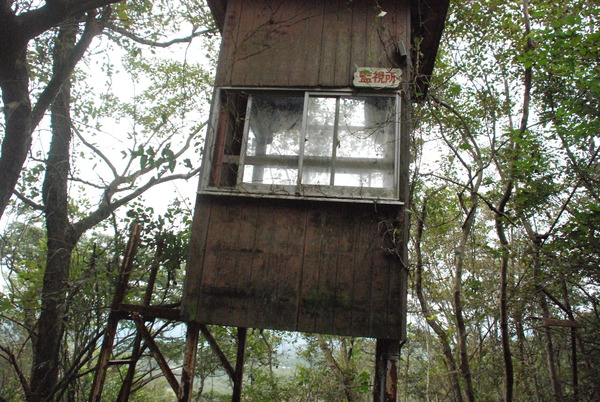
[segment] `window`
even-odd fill
[[[288,196],[363,199],[398,199],[398,134],[399,108],[398,95],[303,92],[282,92],[268,91],[240,92],[226,91],[222,97],[212,155],[211,167],[212,173],[204,190],[269,195],[290,195]]]

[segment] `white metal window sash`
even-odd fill
[[[237,191],[244,195],[255,191],[260,193],[271,192],[276,187],[286,193],[297,195],[303,195],[303,189],[306,185],[302,181],[303,176],[309,107],[308,108],[310,98],[324,98],[331,97],[336,99],[332,144],[332,152],[329,167],[331,169],[329,185],[310,185],[310,187],[322,187],[330,188],[333,194],[324,194],[325,196],[329,195],[333,198],[356,198],[356,196],[345,197],[344,186],[335,186],[336,163],[337,153],[337,143],[339,138],[340,101],[345,98],[351,99],[355,94],[344,92],[305,92],[303,106],[299,148],[297,177],[295,186],[244,183],[245,158],[248,147],[250,125],[249,118],[251,112],[254,95],[250,90],[246,107],[246,121],[244,125],[241,148],[239,158],[239,167],[237,181]],[[390,190],[393,194],[382,198],[396,199],[398,195],[399,162],[400,122],[400,95],[395,94],[395,103],[396,116],[394,120],[394,155],[392,159],[394,183],[392,188],[380,190]],[[205,183],[202,187],[206,190],[209,185],[208,175],[209,177],[212,164],[211,160],[204,160],[207,166],[205,178],[201,180]],[[391,97],[393,96],[366,94],[357,95],[363,97],[374,96]],[[214,138],[209,138],[210,143],[206,146],[214,145]],[[376,193],[379,189],[371,188],[369,192]],[[214,137],[217,128],[215,127],[210,137]],[[366,195],[367,199],[377,197]],[[341,191],[336,195],[336,187]],[[232,194],[230,189],[227,193]],[[282,90],[282,94],[287,93]],[[215,118],[215,123],[219,120]]]

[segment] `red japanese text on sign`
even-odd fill
[[[354,78],[354,85],[360,87],[389,88],[399,87],[401,80],[402,69],[370,68],[359,68],[356,72]]]

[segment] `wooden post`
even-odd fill
[[[131,358],[125,378],[120,389],[117,401],[122,402],[128,401],[134,378],[136,365],[145,348],[142,348],[141,342],[142,338],[138,331],[135,337],[132,347]],[[149,306],[154,288],[154,284],[156,280],[157,274],[160,264],[160,262],[164,247],[164,240],[160,238],[157,242],[157,247],[152,264],[147,286],[144,297],[143,306]]]
[[[374,402],[395,402],[397,397],[397,371],[400,349],[400,341],[388,339],[377,339],[376,344],[375,380],[374,381],[373,398]]]
[[[100,402],[104,382],[106,377],[107,370],[120,317],[117,311],[120,304],[124,299],[130,274],[132,269],[134,260],[141,234],[142,229],[142,225],[136,223],[132,225],[130,236],[127,247],[125,257],[118,276],[115,294],[112,301],[107,326],[105,331],[97,366],[91,393],[90,401],[95,402]]]
[[[190,402],[192,395],[193,387],[194,369],[196,361],[196,356],[199,337],[200,325],[195,322],[190,322],[187,324],[186,343],[186,347],[182,371],[179,400],[181,402]]]
[[[243,368],[245,356],[246,341],[247,335],[247,328],[240,327],[238,330],[238,343],[235,370],[233,389],[232,402],[238,402],[241,400],[243,377]]]

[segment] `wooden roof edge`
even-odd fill
[[[209,7],[219,31],[223,31],[225,17],[227,5],[227,0],[207,0],[207,4]]]
[[[412,32],[411,33],[413,44],[418,43],[419,47],[412,45],[413,51],[412,57],[416,67],[415,76],[416,85],[415,92],[417,100],[422,99],[426,96],[442,36],[448,11],[450,0],[413,0],[411,3]],[[420,49],[426,49],[425,53]]]

